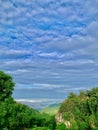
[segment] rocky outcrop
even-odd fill
[[[56,117],[54,118],[56,118],[56,122],[59,123],[64,123],[68,129],[69,128],[70,128],[71,125],[69,121],[65,120],[62,118],[62,114],[61,113],[57,113]]]

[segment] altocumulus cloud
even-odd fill
[[[98,8],[97,10],[98,5],[98,1],[94,0],[81,0],[83,1],[76,0],[70,1],[72,0],[63,0],[59,1],[55,0],[31,0],[25,1],[27,0],[1,0],[0,3],[0,49],[1,47],[0,56],[0,69],[5,71],[13,76],[16,83],[16,90],[21,86],[25,88],[29,88],[28,83],[30,86],[30,88],[45,89],[53,88],[56,92],[57,89],[59,92],[70,91],[75,87],[78,92],[80,86],[82,89],[87,88],[95,86],[98,84],[98,57],[97,59],[98,51],[98,43],[97,45],[98,37]]]

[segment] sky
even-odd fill
[[[16,84],[14,88],[18,90],[23,89],[31,89],[42,90],[42,91],[46,90],[50,92],[58,91],[58,94],[62,95],[62,93],[72,91],[78,91],[88,89],[93,87],[98,86],[98,25],[98,0],[81,0],[83,1],[77,0],[0,0],[0,69],[9,74],[13,77],[13,79]],[[47,96],[50,96],[47,92]]]

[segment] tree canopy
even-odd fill
[[[14,88],[15,83],[12,81],[12,77],[7,74],[6,74],[2,71],[0,71],[0,101],[4,101],[5,99],[6,98],[11,97],[12,93],[12,92]]]
[[[45,129],[50,130],[54,130],[55,128],[55,120],[54,116],[50,116],[46,114],[42,114],[36,110],[28,107],[28,106],[25,105],[17,102],[11,97],[12,93],[12,92],[14,88],[15,83],[13,82],[12,77],[7,74],[6,74],[2,71],[0,71],[0,130],[26,130],[36,129],[44,130]]]
[[[71,125],[70,129],[74,128],[76,130],[93,130],[98,129],[98,87],[96,87],[91,90],[87,90],[86,92],[81,91],[79,95],[77,95],[73,93],[70,94],[66,100],[62,103],[60,107],[59,112],[60,113],[62,114],[62,118],[65,120],[69,121]]]

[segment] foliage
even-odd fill
[[[61,123],[56,123],[55,117],[53,114],[52,116],[47,114],[38,112],[38,111],[28,107],[29,106],[24,105],[14,101],[14,100],[11,96],[12,92],[14,88],[14,82],[12,81],[12,77],[8,75],[1,71],[0,72],[0,130],[98,130],[98,87],[91,89],[93,90],[88,90],[85,92],[81,91],[79,95],[73,94],[75,93],[70,93],[70,94],[66,100],[62,103],[59,109],[58,115],[62,115],[62,119],[63,119]],[[68,127],[66,123],[68,123],[70,124]]]
[[[70,129],[74,129],[75,127],[75,130],[77,129],[82,130],[87,130],[98,129],[98,87],[97,87],[90,90],[85,91],[87,92],[81,92],[79,93],[81,94],[77,95],[73,93],[71,93],[68,97],[61,105],[59,111],[59,113],[62,113],[62,118],[65,120],[69,121],[71,124],[71,125]]]
[[[37,127],[32,129],[33,130],[52,130],[47,127]]]
[[[28,107],[28,106],[15,102],[11,96],[14,85],[14,81],[13,83],[11,76],[8,75],[1,71],[0,72],[0,130],[4,130],[2,129],[9,130],[24,130],[32,128],[37,130],[38,129],[44,130],[46,128],[50,130],[54,130],[55,128],[56,123],[55,122],[55,117],[53,116],[49,116],[45,114],[42,114],[36,110],[33,109]]]
[[[64,123],[59,123],[61,124],[57,124],[56,129],[57,130],[68,130],[65,125]]]
[[[12,77],[6,74],[2,71],[0,71],[0,101],[4,101],[6,97],[7,99],[10,95],[11,97],[12,91],[14,88],[14,82],[12,81]]]

